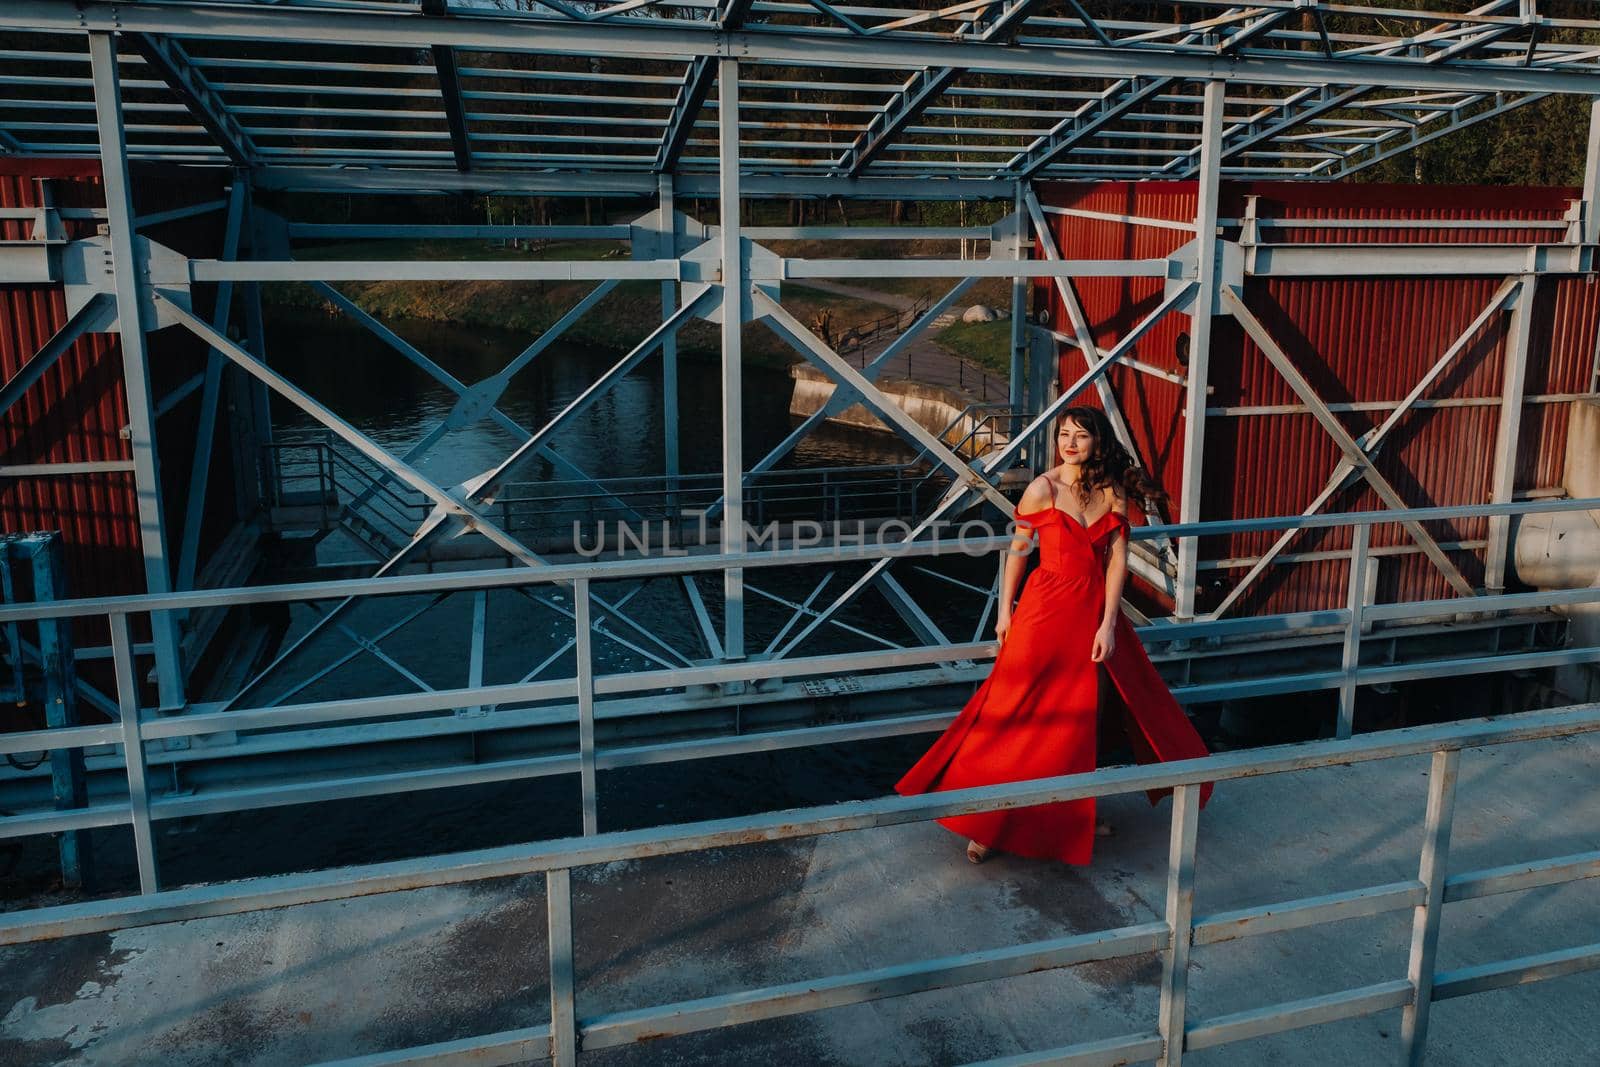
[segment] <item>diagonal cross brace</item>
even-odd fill
[[[1031,438],[1074,401],[1080,393],[1117,361],[1120,356],[1168,313],[1186,305],[1193,297],[1196,283],[1189,283],[1166,299],[1075,382],[1039,413],[1004,447],[979,463],[978,468],[984,477],[1008,467]],[[825,609],[817,613],[803,629],[777,652],[774,658],[782,658],[788,655],[869,584],[893,562],[893,557],[883,557],[875,561]],[[900,543],[909,544],[935,526],[946,515],[966,506],[968,492],[950,492]],[[1009,514],[1012,510],[1008,500],[1002,510]]]
[[[1327,408],[1315,391],[1231,285],[1219,286],[1219,295],[1225,308],[1240,324],[1344,454],[1346,458],[1390,509],[1404,510],[1407,506],[1396,490],[1368,461],[1368,457],[1339,421]],[[1415,520],[1400,521],[1454,589],[1463,597],[1475,597],[1476,592],[1428,532]]]
[[[703,56],[692,59],[674,102],[669,123],[658,151],[653,169],[659,173],[671,173],[676,167],[717,76],[717,61],[714,57]],[[741,29],[754,0],[730,0],[719,7],[716,20],[721,31]]]
[[[195,67],[182,47],[175,39],[163,35],[133,34],[132,42],[146,62],[180,99],[198,123],[212,136],[216,143],[236,165],[247,168],[256,164],[258,153],[255,144],[199,69]]]
[[[602,283],[493,376],[469,387],[325,281],[311,283],[318,293],[440,383],[457,397],[456,408],[418,441],[402,458],[408,464],[422,458],[447,434],[464,427],[470,407],[487,408],[485,415],[520,443],[532,435],[497,407],[498,400],[512,377],[520,372],[620,283],[614,279]],[[541,447],[538,453],[571,477],[603,489],[602,485],[549,444]],[[391,480],[387,471],[379,476],[379,481],[349,504],[351,510],[362,505]],[[612,496],[612,501],[622,507],[632,519],[640,517],[623,501]]]
[[[255,378],[318,420],[372,461],[393,471],[402,482],[426,496],[436,504],[435,515],[456,519],[480,533],[529,566],[543,566],[543,560],[496,524],[470,509],[466,502],[452,495],[423,474],[399,460],[358,430],[324,408],[278,373],[157,289],[156,295],[180,323]]]
[[[465,173],[472,169],[472,154],[466,116],[462,101],[454,49],[447,45],[433,45],[431,50],[456,165],[458,172]],[[420,11],[424,16],[447,17],[451,15],[449,0],[421,0]]]
[[[1081,142],[1093,136],[1105,126],[1166,89],[1176,79],[1144,76],[1140,75],[1115,83],[1101,95],[1061,122],[1009,161],[1003,171],[1004,176],[1015,179],[1027,179]]]
[[[1515,278],[1502,284],[1490,301],[1419,381],[1382,424],[1357,441],[1367,456],[1375,455],[1387,435],[1423,394],[1466,347],[1471,338],[1476,336],[1491,316],[1502,309],[1519,284]],[[1210,618],[1220,618],[1244,593],[1272,562],[1302,531],[1291,529],[1283,532],[1210,614]],[[1323,488],[1302,513],[1309,516],[1320,510],[1335,493],[1360,475],[1348,459],[1342,458],[1336,465]]]
[[[670,336],[699,314],[720,295],[716,287],[707,287],[702,293],[687,302],[658,326],[632,350],[609,368],[543,426],[534,432],[494,468],[471,480],[468,486],[470,499],[491,500],[514,470],[534,452],[546,446],[546,442],[562,424],[590,406],[613,384],[635,368]]]
[[[709,288],[699,299],[692,301],[644,340],[535,435],[528,435],[523,444],[495,469],[463,485],[465,502],[491,498],[508,475],[558,424],[592,402],[610,383],[636,365],[668,334],[682,325],[713,293]],[[375,576],[381,576],[400,566],[437,536],[454,513],[445,503],[436,501],[437,505],[413,534],[411,541],[379,568]],[[348,597],[326,614],[235,694],[230,703],[242,698],[328,625],[338,619],[355,604],[357,597]],[[305,407],[383,468],[382,448],[369,442],[365,448],[360,433],[346,426],[343,432],[331,414],[325,419]],[[503,369],[501,375],[509,375],[532,358],[540,347],[537,342]],[[524,548],[523,554],[510,550],[504,542],[491,535],[490,540],[525,562],[541,565],[545,562]],[[406,461],[391,459],[394,474],[432,497],[422,486],[402,475],[411,469]],[[606,610],[616,610],[599,596],[591,594],[596,603]],[[477,528],[487,535],[499,529],[485,522]],[[597,301],[602,294],[603,286],[590,296]],[[429,485],[426,478],[412,471],[417,480]],[[436,441],[443,433],[437,430],[430,436]],[[518,545],[508,533],[501,536]],[[572,318],[580,312],[576,309],[567,316]]]
[[[19,370],[17,374],[0,386],[0,417],[4,416],[10,409],[76,342],[82,335],[95,327],[111,301],[109,294],[99,293],[91,297]]]
[[[859,400],[855,390],[846,384],[839,384],[820,409],[808,416],[779,443],[745,473],[746,478],[771,470],[823,421]],[[967,278],[959,281],[946,295],[936,302],[914,323],[862,369],[862,376],[872,383],[890,361],[919,337],[926,327],[935,321],[957,300],[974,285],[977,279]],[[720,496],[705,509],[705,518],[712,519],[722,511],[724,500]]]
[[[857,178],[866,166],[889,145],[937,99],[964,70],[954,67],[922,69],[914,73],[874,117],[834,165],[834,173]],[[1001,6],[1001,11],[977,33],[963,36],[986,42],[1004,41],[1015,35],[1039,0],[1012,0]]]
[[[758,318],[765,319],[776,332],[832,378],[841,386],[847,384],[855,390],[861,402],[874,411],[883,421],[911,438],[953,473],[957,482],[980,493],[1003,510],[1010,507],[1010,501],[986,478],[972,469],[962,458],[895,404],[884,399],[879,391],[830,347],[819,339],[786,309],[759,289],[752,290],[754,309]]]
[[[1100,353],[1090,325],[1069,279],[1058,275],[1054,281],[1078,340],[1078,347],[1086,365],[1092,365]],[[1140,460],[1139,451],[1122,415],[1117,397],[1106,377],[1101,375],[1094,382],[1106,414],[1121,445],[1135,460]],[[1044,252],[1046,260],[1059,260],[1060,254],[1030,182],[1025,189],[1024,201],[1034,228],[1038,247]],[[1160,511],[1151,502],[1146,509],[1160,522]],[[1162,546],[1170,558],[1174,552],[1169,538]]]

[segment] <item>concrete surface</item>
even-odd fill
[[[0,950],[0,1064],[285,1064],[309,1062],[541,1023],[547,1018],[542,878],[318,905]],[[1110,799],[1103,810],[1118,829],[1087,870],[1001,857],[977,868],[963,860],[960,841],[932,823],[584,869],[574,876],[580,1016],[1158,919],[1163,905],[1168,805],[1152,810],[1141,796]],[[581,1056],[591,1064],[957,1064],[1154,1027],[1159,969],[1152,955],[917,995]],[[1407,759],[1224,784],[1200,820],[1196,915],[1415,877],[1428,761]],[[1600,849],[1600,737],[1465,752],[1449,870],[1453,872]],[[1189,1021],[1404,975],[1411,914],[1399,913],[1195,949]],[[1600,1060],[1600,972],[1435,1004],[1428,1064],[1585,1064]],[[1600,940],[1600,879],[1446,906],[1439,963],[1445,969]],[[1200,1065],[1348,1065],[1396,1061],[1399,1010],[1192,1054],[1184,1062]]]
[[[952,446],[959,444],[958,452],[974,458],[1010,442],[1002,420],[984,421],[984,414],[963,413],[973,401],[968,395],[950,387],[900,380],[880,380],[878,386],[883,397],[906,413],[922,427]],[[838,387],[833,380],[809,365],[795,364],[789,368],[794,384],[788,412],[793,416],[806,417],[824,408]],[[887,432],[886,421],[863,403],[857,402],[828,417],[829,421]]]

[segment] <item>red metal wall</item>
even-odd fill
[[[0,531],[61,530],[66,543],[68,592],[75,597],[143,592],[145,583],[132,472],[49,477],[0,478]],[[85,334],[0,420],[0,465],[131,459],[129,443],[121,434],[128,421],[119,345],[115,334]],[[8,381],[67,321],[64,295],[58,286],[0,285],[0,381]],[[34,207],[40,203],[41,181],[48,180],[57,208],[103,208],[98,160],[0,160],[0,207]],[[177,558],[198,404],[198,391],[158,423],[158,448],[168,521],[169,555]],[[152,213],[223,198],[227,172],[215,169],[135,166],[132,173],[136,213]],[[205,348],[184,330],[168,328],[150,335],[152,384],[157,399],[201,370]],[[141,231],[151,238],[194,256],[217,256],[221,250],[224,212],[213,212]],[[212,466],[207,544],[213,543],[233,511],[232,465],[224,461]],[[0,239],[27,239],[30,221],[0,220]],[[69,239],[93,236],[96,220],[68,220],[64,223]],[[215,294],[196,291],[195,307],[208,310]]]
[[[1244,300],[1326,402],[1400,401],[1483,308],[1503,278],[1464,279],[1250,278]],[[1207,420],[1201,519],[1297,514],[1312,503],[1340,458],[1335,444],[1309,414],[1213,414]],[[1253,196],[1258,218],[1561,220],[1577,190],[1224,182],[1218,216],[1237,220]],[[1485,502],[1489,496],[1498,407],[1470,405],[1412,411],[1390,433],[1374,465],[1409,504],[1419,506]],[[1587,391],[1600,318],[1600,290],[1578,278],[1542,279],[1536,302],[1526,390],[1529,395]],[[1181,492],[1183,389],[1176,384],[1118,365],[1109,375],[1143,460],[1176,501]],[[1219,317],[1213,324],[1209,408],[1298,404],[1298,398],[1232,319]],[[1043,204],[1188,223],[1196,212],[1195,182],[1060,184],[1039,188]],[[1052,215],[1055,236],[1064,258],[1146,258],[1166,255],[1189,241],[1189,233],[1121,222]],[[1337,229],[1310,226],[1262,228],[1262,243],[1543,243],[1561,240],[1560,229],[1501,228],[1463,231]],[[1348,563],[1335,559],[1272,568],[1234,610],[1241,612],[1299,610],[1343,603]],[[1498,398],[1504,368],[1506,313],[1493,317],[1424,397],[1466,401]],[[1160,302],[1162,284],[1156,279],[1082,279],[1075,288],[1101,345],[1111,344]],[[1525,404],[1519,446],[1517,488],[1542,488],[1560,483],[1568,405]],[[1379,600],[1421,599],[1446,594],[1448,584],[1424,556],[1388,557],[1380,567]],[[1175,348],[1193,324],[1188,314],[1173,314],[1137,345],[1138,359],[1181,375]],[[1204,539],[1203,560],[1257,556],[1274,542],[1273,533]],[[1200,608],[1212,607],[1248,568],[1201,572]],[[1306,533],[1290,544],[1290,553],[1347,550],[1348,531]],[[1363,483],[1334,495],[1324,511],[1375,510],[1382,503]],[[1339,413],[1344,428],[1357,437],[1385,421],[1387,409]],[[1486,520],[1430,526],[1439,540],[1482,539]],[[1048,309],[1055,329],[1069,331],[1059,296],[1040,283],[1034,306]],[[1476,585],[1483,581],[1482,550],[1452,553],[1456,566]],[[1065,385],[1081,375],[1084,360],[1074,349],[1062,350],[1060,377]],[[1374,546],[1411,544],[1404,530],[1391,524],[1374,528]],[[1082,402],[1099,404],[1091,390]]]

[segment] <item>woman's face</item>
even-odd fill
[[[1073,420],[1067,418],[1059,425],[1057,440],[1060,453],[1064,461],[1073,464],[1080,464],[1088,460],[1094,453],[1096,441],[1094,435],[1085,427]]]

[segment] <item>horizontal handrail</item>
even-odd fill
[[[909,796],[896,796],[640,830],[616,831],[537,844],[522,844],[300,874],[263,877],[0,915],[0,946],[20,943],[453,884],[491,880],[541,872],[790,839],[1062,802],[1229,781],[1319,768],[1600,732],[1600,702],[1550,710],[1399,729],[1340,741],[1307,742],[1221,753],[1197,759],[1097,769],[1093,772]]]
[[[90,598],[0,607],[0,624],[41,619],[208,608],[337,598],[502,588],[590,579],[595,582],[734,568],[744,569],[891,558],[920,558],[971,549],[998,550],[1011,542],[1007,536],[810,548],[706,554],[550,565],[536,568],[467,570],[442,574],[381,577],[161,594]],[[1600,510],[1600,499],[1587,498],[1260,518],[1133,526],[1130,531],[1133,541],[1292,529],[1301,530],[1407,522]],[[1456,610],[1488,610],[1488,596],[1425,602],[1457,605]]]

